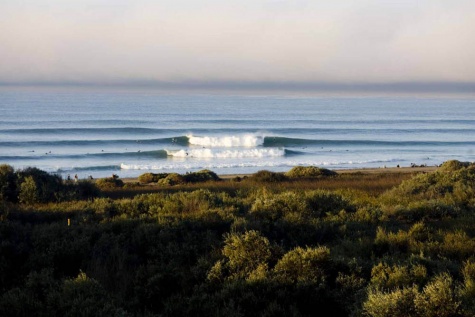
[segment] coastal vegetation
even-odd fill
[[[309,316],[313,315],[382,317],[387,316],[475,316],[475,164],[449,161],[431,173],[339,173],[315,167],[296,167],[285,173],[262,171],[248,176],[222,179],[209,170],[185,174],[142,174],[135,183],[114,177],[98,180],[68,181],[34,168],[15,170],[9,165],[0,165],[0,316]]]

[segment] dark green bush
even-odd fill
[[[157,181],[157,184],[163,186],[172,186],[176,185],[183,184],[185,183],[185,179],[182,175],[175,173],[171,173],[166,176],[167,177],[162,178]]]
[[[0,165],[0,201],[4,201],[13,202],[17,201],[17,177],[12,166],[4,164]]]
[[[141,174],[138,178],[139,182],[147,184],[151,183],[155,183],[159,181],[161,179],[165,178],[170,174],[168,173],[157,173],[159,174],[153,173],[143,173],[145,174]]]
[[[326,283],[327,276],[330,263],[330,250],[325,246],[321,246],[315,248],[305,247],[307,248],[298,247],[285,254],[277,263],[274,268],[274,273],[278,281],[285,283],[311,283],[319,285]]]
[[[106,178],[98,179],[96,182],[96,186],[101,190],[105,190],[119,188],[123,187],[124,185],[123,181],[119,179],[116,177],[110,177]]]
[[[288,180],[288,179],[285,174],[281,173],[278,173],[265,170],[262,170],[255,173],[248,178],[248,179],[259,182],[275,183],[284,181]]]
[[[335,172],[327,169],[315,167],[316,166],[297,166],[292,168],[292,169],[285,173],[286,176],[290,178],[307,178],[322,177],[335,176],[338,174]]]
[[[64,191],[64,186],[61,177],[57,175],[52,175],[35,167],[31,167],[24,169],[17,172],[18,177],[17,177],[19,192],[19,196],[23,196],[23,203],[34,202],[41,202],[41,203],[60,200],[61,195]]]
[[[220,180],[220,179],[217,174],[209,170],[204,169],[206,170],[201,170],[197,172],[193,172],[183,175],[184,181],[190,183],[194,183],[212,181],[216,181]]]

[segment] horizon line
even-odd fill
[[[257,91],[310,92],[375,93],[442,93],[455,94],[460,93],[464,94],[471,93],[475,93],[475,82],[426,81],[417,81],[373,82],[336,82],[314,81],[276,81],[214,80],[194,80],[172,81],[150,80],[138,80],[122,81],[19,81],[15,82],[4,81],[0,81],[0,87],[36,87],[40,88],[44,87],[59,88],[109,88],[132,89],[185,90],[200,91],[198,90],[219,91]]]

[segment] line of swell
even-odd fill
[[[169,130],[150,128],[126,127],[116,127],[96,128],[93,127],[89,128],[37,128],[9,129],[1,129],[0,133],[25,134],[59,134],[67,134],[71,133],[78,134],[76,133],[87,134],[101,134],[109,132],[114,133],[139,133],[143,134],[152,133],[156,133],[165,131],[169,131]]]
[[[274,137],[265,137],[263,145],[265,147],[287,147],[311,145],[319,145],[323,146],[334,145],[336,146],[341,145],[363,145],[386,146],[439,146],[462,145],[475,145],[475,141],[391,141],[369,140],[322,140],[304,139],[296,138]]]
[[[60,168],[55,171],[58,173],[69,173],[85,171],[117,171],[121,170],[121,166],[119,165],[101,165],[97,166],[78,167],[66,168]]]
[[[86,146],[103,145],[120,144],[125,145],[144,144],[149,145],[160,144],[164,144],[168,145],[173,144],[184,146],[188,146],[188,138],[184,136],[177,137],[173,137],[153,139],[116,139],[106,140],[108,139],[100,140],[69,140],[47,141],[0,141],[0,146],[11,147],[25,147],[48,146]]]
[[[46,155],[44,154],[25,156],[0,156],[0,161],[24,160],[31,159],[39,160],[62,159],[74,159],[97,158],[157,158],[166,158],[168,155],[165,150],[158,150],[154,151],[127,152],[97,153],[75,154],[68,155],[70,154],[50,154]]]

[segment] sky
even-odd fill
[[[469,0],[307,0],[168,0],[0,0],[0,85],[106,85],[175,88],[255,89],[322,90],[342,89],[353,90],[438,91],[475,92],[475,0]]]

